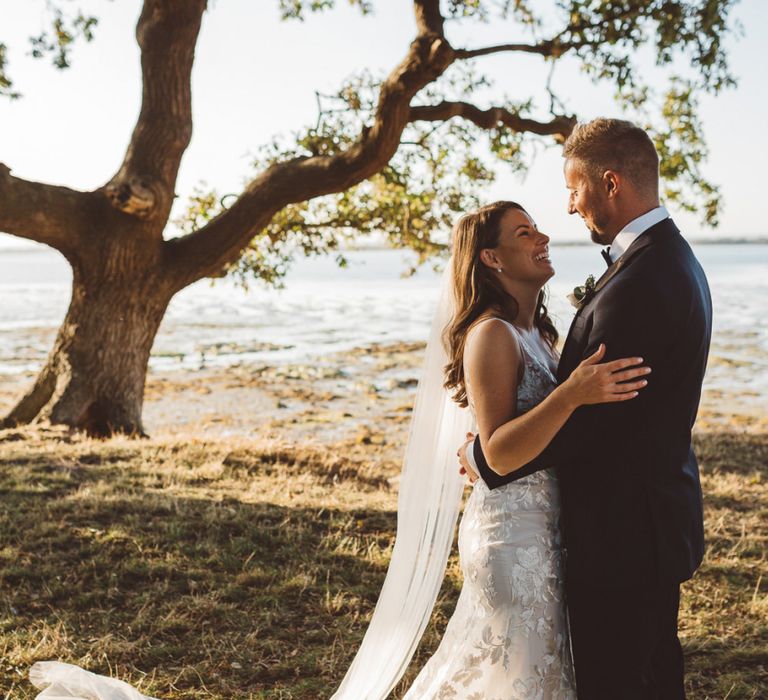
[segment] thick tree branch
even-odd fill
[[[161,225],[165,223],[173,200],[175,183],[181,159],[191,139],[192,123],[190,79],[196,45],[203,14],[206,8],[207,0],[145,0],[136,33],[141,52],[143,86],[141,111],[121,168],[106,186],[105,191],[113,206],[122,211],[140,218],[155,217]]]
[[[576,47],[576,43],[561,43],[556,39],[541,42],[537,44],[526,44],[514,43],[491,46],[477,49],[456,49],[456,60],[462,60],[474,58],[502,52],[521,52],[541,55],[541,56],[558,58],[571,49]]]
[[[416,19],[418,33],[420,36],[433,35],[444,39],[444,19],[440,13],[439,4],[439,0],[414,0],[414,8]]]
[[[77,191],[64,187],[28,181],[14,176],[6,165],[0,163],[0,231],[48,245],[60,251],[68,257],[74,254],[80,242],[80,231],[84,230],[94,194]]]
[[[416,93],[443,73],[454,59],[454,52],[443,36],[443,20],[439,13],[439,0],[414,0],[419,33],[403,62],[390,74],[382,84],[373,123],[370,127],[364,127],[357,141],[346,150],[335,155],[300,158],[274,165],[258,176],[229,209],[192,234],[166,243],[169,272],[175,275],[179,289],[202,277],[218,275],[226,265],[235,262],[255,234],[267,225],[276,212],[288,204],[344,190],[366,179],[382,169],[397,151],[403,130],[410,120],[410,102]]]
[[[484,110],[466,102],[452,102],[446,101],[435,105],[410,107],[410,121],[445,121],[454,117],[461,117],[470,121],[484,129],[490,129],[504,126],[517,132],[526,132],[544,136],[554,136],[558,142],[564,141],[571,132],[577,120],[574,116],[558,115],[548,122],[544,122],[522,117],[515,113],[503,108],[490,108]]]

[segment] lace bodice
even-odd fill
[[[518,386],[517,397],[518,414],[525,413],[539,403],[553,390],[557,383],[555,376],[557,365],[557,359],[552,353],[536,327],[531,331],[525,331],[502,319],[496,318],[488,318],[475,325],[471,332],[484,322],[495,321],[505,324],[515,336],[520,346],[524,362],[522,378]],[[475,413],[473,394],[469,379],[467,379],[467,391],[470,408],[474,417]]]

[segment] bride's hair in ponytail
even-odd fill
[[[450,361],[445,367],[445,389],[454,390],[453,400],[463,407],[468,405],[463,359],[467,334],[473,323],[486,311],[491,310],[494,315],[513,323],[519,310],[517,301],[508,293],[492,270],[480,261],[480,251],[487,248],[494,248],[498,245],[501,231],[501,220],[507,211],[514,209],[526,212],[522,205],[509,201],[498,201],[462,217],[455,226],[453,233],[452,266],[451,272],[454,296],[454,315],[443,333],[443,341]],[[554,350],[559,335],[545,307],[546,294],[543,288],[538,299],[534,322],[542,335]]]

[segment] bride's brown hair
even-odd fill
[[[456,390],[452,397],[462,408],[468,405],[463,359],[466,337],[473,323],[486,311],[491,310],[495,316],[514,322],[519,310],[518,302],[503,287],[499,279],[480,259],[480,251],[487,248],[494,248],[498,245],[501,231],[501,220],[507,211],[514,209],[527,213],[521,205],[511,201],[497,201],[462,217],[455,226],[453,233],[451,273],[454,293],[454,315],[442,334],[449,360],[445,368],[445,389]],[[553,350],[557,342],[558,334],[545,306],[546,294],[543,288],[539,294],[533,322]]]

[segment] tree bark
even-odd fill
[[[148,361],[154,339],[173,293],[168,284],[160,247],[138,242],[132,236],[133,244],[118,235],[117,241],[103,250],[93,249],[73,267],[73,285],[70,306],[47,361],[31,390],[24,396],[2,422],[2,428],[41,421],[63,424],[101,438],[116,433],[144,435],[142,420],[143,395]]]
[[[108,184],[88,194],[14,178],[8,167],[0,163],[0,230],[48,244],[64,254],[74,269],[71,304],[48,359],[32,388],[0,423],[0,428],[47,420],[103,437],[117,432],[143,436],[142,409],[148,358],[158,329],[173,294],[184,286],[170,272],[171,249],[161,238],[170,213],[180,161],[191,139],[192,123],[190,78],[197,40],[207,0],[145,0],[136,31],[142,59],[142,107],[121,167]]]
[[[87,211],[99,197],[91,193],[77,191],[64,187],[29,181],[14,176],[7,165],[0,163],[0,231],[45,244],[57,249],[69,258],[75,255],[82,242],[80,232],[87,227]]]
[[[115,209],[138,218],[152,220],[157,238],[161,236],[173,203],[175,183],[182,157],[188,146],[192,135],[191,85],[190,78],[202,17],[207,5],[207,0],[145,0],[135,33],[141,50],[142,78],[142,107],[121,167],[103,190]]]

